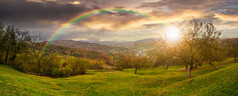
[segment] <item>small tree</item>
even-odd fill
[[[137,74],[137,70],[140,68],[146,67],[148,64],[148,58],[145,56],[141,57],[136,57],[132,58],[132,65],[135,69],[135,74]]]
[[[203,60],[207,62],[209,64],[214,68],[217,70],[217,69],[214,64],[215,61],[219,62],[223,60],[224,60],[225,57],[227,53],[224,46],[221,45],[223,44],[218,42],[219,39],[217,38],[211,38],[206,44],[201,50],[200,55],[202,56]]]
[[[41,60],[46,54],[45,49],[44,49],[47,42],[46,40],[46,36],[43,36],[43,35],[39,33],[40,34],[34,35],[32,35],[30,45],[30,53],[36,58],[38,63],[37,64],[37,68],[38,66],[37,70],[39,75],[41,75]]]
[[[204,61],[206,57],[200,54],[203,48],[208,48],[209,43],[213,43],[217,41],[211,39],[217,38],[216,39],[221,35],[221,32],[215,28],[215,27],[212,22],[204,22],[200,20],[198,20],[194,19],[184,24],[179,28],[182,35],[182,38],[181,42],[177,43],[176,52],[176,57],[180,59],[183,63],[187,70],[187,77],[188,79],[191,78],[191,70],[197,66],[201,65]]]
[[[229,55],[233,57],[234,59],[234,63],[238,62],[237,61],[238,53],[238,40],[232,39],[229,41]]]
[[[152,49],[148,51],[148,55],[150,56],[150,60],[153,62],[155,67],[162,66],[164,66],[164,69],[168,70],[168,68],[170,65],[174,65],[178,62],[175,56],[175,54],[174,50],[175,46],[173,46],[169,40],[166,39],[168,38],[161,38],[163,37],[160,38],[154,42],[154,46],[155,45],[153,49],[152,47]]]
[[[238,44],[234,44],[232,48],[233,52],[232,50],[233,53],[234,61],[235,64],[237,62],[238,52]]]

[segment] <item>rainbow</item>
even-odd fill
[[[136,11],[128,9],[116,8],[105,8],[107,9],[103,9],[93,10],[80,14],[75,17],[74,17],[65,23],[61,25],[61,27],[57,29],[54,33],[49,39],[44,48],[44,52],[48,52],[47,51],[51,43],[59,37],[66,29],[67,28],[76,23],[87,18],[92,16],[101,14],[110,13],[116,12],[120,13],[133,14],[147,18],[150,18],[154,20],[154,19],[157,20],[158,20],[158,17],[152,15],[146,14]]]

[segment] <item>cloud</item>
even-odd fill
[[[87,38],[87,41],[100,41],[100,38]]]
[[[159,8],[165,6],[174,11],[184,10],[189,9],[197,10],[204,9],[209,9],[215,6],[217,6],[217,5],[225,2],[225,0],[160,0],[156,2],[146,3],[143,4],[139,7],[151,7],[157,9],[155,8]]]
[[[115,13],[102,14],[87,18],[88,19],[78,22],[80,23],[75,26],[82,25],[90,29],[99,30],[103,29],[109,31],[127,30],[131,30],[141,28],[143,28],[145,24],[149,24],[156,21],[152,19],[140,16],[133,14],[129,14],[117,12]]]
[[[160,19],[161,17],[161,21],[179,21],[184,20],[184,18],[190,17],[199,18],[203,18],[214,14],[210,11],[211,9],[224,2],[226,0],[161,0],[156,2],[146,3],[142,4],[139,8],[152,8],[152,14],[157,15]]]
[[[86,7],[86,6],[81,4],[77,5],[68,3],[64,3],[56,0],[9,0],[0,0],[0,21],[4,22],[5,24],[16,25],[16,26],[22,28],[20,29],[26,30],[33,34],[35,33],[39,33],[39,32],[43,33],[49,37],[55,32],[55,30],[59,28],[61,24],[67,21],[71,18],[78,14],[92,9]]]
[[[223,14],[238,15],[238,11],[236,10],[238,10],[238,6],[236,5],[238,5],[238,1],[236,0],[226,0],[225,2],[213,8],[212,11],[213,11],[217,13]]]
[[[43,22],[59,21],[63,21],[67,20],[72,17],[79,13],[83,12],[90,9],[86,7],[83,5],[77,5],[77,6],[73,4],[58,4],[58,3],[51,0],[51,1],[48,0],[44,1],[45,3],[29,1],[21,0],[3,0],[5,1],[0,1],[0,18],[5,21],[12,22],[31,22],[39,22],[39,21]]]
[[[148,9],[154,10],[150,13],[160,18],[161,23],[162,22],[176,22],[183,21],[185,18],[187,21],[189,16],[192,19],[191,17],[199,19],[213,20],[215,24],[218,28],[227,31],[225,30],[232,29],[236,29],[238,28],[237,24],[238,20],[238,1],[236,0],[159,0],[161,1],[146,3],[142,4],[139,8]]]
[[[238,15],[229,14],[225,14],[215,13],[215,16],[214,17],[218,18],[224,21],[238,21]]]
[[[157,0],[81,0],[79,1],[83,4],[86,4],[92,6],[98,6],[104,8],[119,6],[123,6],[129,8],[137,7],[138,6],[143,3],[150,2],[159,1]]]
[[[69,2],[70,4],[79,5],[81,3],[78,1],[72,1],[74,2]]]
[[[66,30],[62,35],[60,39],[79,39],[79,38],[87,40],[89,38],[99,38],[102,40],[117,40],[121,37],[125,37],[129,36],[127,39],[143,38],[147,36],[152,36],[154,31],[155,33],[162,29],[163,25],[180,22],[189,17],[190,18],[205,19],[214,20],[219,28],[226,30],[227,29],[237,29],[238,15],[238,0],[0,0],[0,20],[8,24],[12,24],[17,26],[32,33],[36,33],[41,32],[50,36],[64,23],[77,15],[81,13],[87,12],[94,9],[98,9],[112,7],[116,7],[130,9],[139,11],[143,13],[149,14],[154,16],[158,18],[147,18],[132,14],[128,14],[117,12],[102,14],[90,17],[83,20],[77,23],[71,27]]]

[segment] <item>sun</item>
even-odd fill
[[[166,38],[171,41],[176,41],[180,39],[180,33],[178,28],[174,26],[169,26],[168,28],[167,26],[166,34]]]

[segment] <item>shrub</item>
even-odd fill
[[[24,53],[20,54],[19,55],[18,53],[17,58],[15,61],[14,66],[13,64],[14,68],[15,68],[23,72],[27,73],[31,73],[31,74],[35,73],[35,72],[37,68],[36,63],[37,65],[37,61],[35,57],[34,59],[31,55]]]
[[[71,70],[71,75],[74,75],[85,74],[87,70],[90,63],[90,61],[86,59],[80,58],[72,58],[73,57],[66,59],[66,60],[63,64],[64,66],[70,68]],[[68,68],[67,70],[69,70]]]
[[[88,68],[90,64],[90,60],[82,58],[76,58],[71,56],[67,56],[67,58],[64,56],[60,56],[59,54],[55,53],[51,54],[49,54],[41,59],[41,75],[47,76],[60,77],[68,77],[74,75],[86,74]],[[26,53],[21,53],[23,54],[18,54],[18,57],[15,62],[16,63],[14,66],[21,71],[27,73],[36,74],[37,72],[38,65],[37,59]],[[95,65],[99,66],[104,65],[104,61],[97,61],[96,60]],[[98,66],[97,68],[99,68]]]
[[[41,68],[42,72],[40,72],[44,75],[51,75],[52,70],[53,72],[53,68],[58,68],[62,68],[62,65],[60,61],[61,61],[61,56],[60,56],[55,53],[56,54],[51,54],[42,58],[42,64],[41,62],[42,70]],[[55,72],[56,69],[54,69]]]
[[[68,68],[64,68],[63,77],[67,77],[71,76],[72,72],[72,69]]]
[[[57,77],[61,77],[61,70],[60,72],[59,68],[52,68],[51,76]]]
[[[103,69],[103,65],[104,67],[106,65],[105,61],[101,60],[100,61],[92,60],[90,62],[89,69]]]

